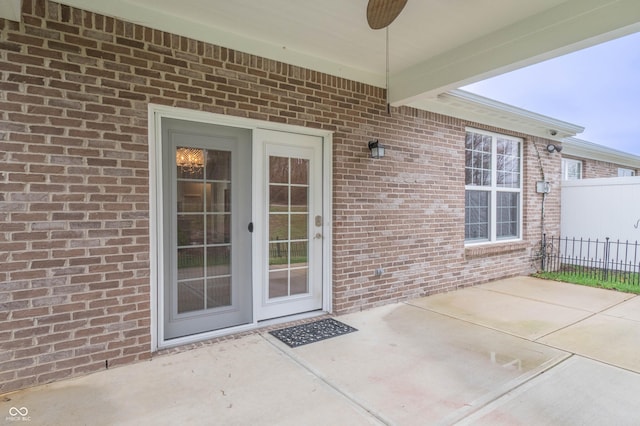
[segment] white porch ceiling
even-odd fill
[[[0,18],[2,18],[14,21],[19,21],[20,19],[21,4],[21,0],[2,0],[0,3]]]
[[[410,105],[421,108],[421,100],[432,98],[445,91],[640,30],[640,0],[409,0],[403,12],[389,28],[390,48],[390,95],[393,105]],[[62,3],[120,18],[133,22],[253,54],[379,86],[385,87],[385,30],[370,30],[365,15],[367,0],[134,0],[57,0]]]

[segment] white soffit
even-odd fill
[[[563,3],[465,44],[391,75],[391,101],[395,104],[407,104],[425,97],[432,97],[449,89],[460,87],[498,75],[640,31],[640,0],[570,0]]]
[[[571,137],[584,131],[584,127],[558,120],[522,109],[461,90],[452,90],[442,94],[435,98],[426,99],[420,102],[419,109],[430,111],[504,129],[560,141],[567,137]]]
[[[495,0],[439,1],[409,0],[405,9],[389,28],[390,53],[390,96],[394,105],[406,105],[423,96],[430,96],[566,53],[640,30],[640,0]],[[385,87],[385,30],[370,30],[365,19],[366,0],[201,0],[57,0],[62,3],[222,46],[380,87]]]
[[[0,0],[0,18],[8,19],[9,20],[19,22],[21,18],[21,6],[22,0]]]
[[[640,156],[638,156],[628,153],[576,138],[571,137],[563,140],[562,143],[563,148],[562,155],[567,156],[608,162],[624,166],[628,166],[632,168],[640,168]]]

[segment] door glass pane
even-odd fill
[[[177,238],[178,246],[199,245],[204,244],[204,231],[203,216],[199,214],[197,215],[187,215],[183,214],[177,216],[178,226],[178,231]]]
[[[270,199],[269,208],[269,212],[287,212],[289,203],[289,187],[285,185],[270,185],[269,190],[269,201]]]
[[[179,248],[177,252],[178,280],[183,280],[187,279],[200,278],[204,276],[204,248]]]
[[[289,223],[288,225],[289,218],[289,214],[269,214],[269,241],[287,241],[289,238]]]
[[[229,306],[232,304],[231,277],[222,277],[220,278],[208,279],[207,282],[206,292],[207,296],[207,308],[215,308]]]
[[[285,157],[281,157],[269,156],[269,179],[270,183],[289,183],[289,158]]]
[[[203,210],[204,194],[204,187],[203,183],[188,181],[177,181],[177,212],[200,212]]]
[[[269,156],[269,187],[269,281],[268,298],[276,298],[309,293],[308,272],[309,212],[309,159]]]
[[[207,212],[218,213],[230,212],[231,208],[230,201],[231,187],[230,183],[223,182],[206,183],[206,200]]]
[[[269,261],[270,269],[284,269],[288,268],[289,257],[288,256],[289,251],[288,248],[289,244],[286,240],[285,242],[271,242],[269,245]]]
[[[290,231],[290,235],[292,240],[299,240],[308,238],[308,214],[292,214],[290,217],[291,222]]]
[[[211,277],[230,274],[230,246],[211,247],[207,247],[207,276]]]
[[[196,281],[178,282],[178,299],[177,303],[178,307],[178,313],[182,313],[204,309],[204,280],[194,280]]]
[[[290,291],[292,295],[308,293],[308,268],[292,269],[291,272],[291,287]]]
[[[207,157],[206,170],[206,179],[210,180],[231,181],[231,153],[227,151],[211,150],[207,150],[206,153]]]
[[[207,309],[212,309],[230,305],[232,284],[231,267],[231,153],[227,151],[180,147],[176,151],[177,177],[176,187],[177,201],[176,229],[177,285],[177,313],[185,313]]]
[[[291,187],[291,212],[306,212],[308,207],[308,187]]]
[[[289,295],[288,280],[288,272],[287,268],[282,270],[273,270],[269,272],[269,298],[285,297]]]
[[[299,184],[308,185],[308,178],[309,160],[305,159],[291,158],[291,184]]]
[[[230,242],[230,236],[231,214],[217,214],[213,215],[207,215],[206,234],[206,240],[207,244],[221,244]]]
[[[290,242],[290,262],[292,267],[304,266],[307,264],[308,258],[308,241]]]

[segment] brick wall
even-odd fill
[[[618,177],[618,168],[630,169],[630,167],[608,162],[596,160],[588,159],[583,159],[583,178],[593,178],[614,177]]]
[[[537,155],[534,144],[542,151],[547,142],[515,133],[525,139],[525,242],[464,250],[464,126],[487,127],[427,112],[400,107],[387,116],[383,89],[268,60],[42,0],[24,0],[22,23],[0,20],[0,348],[0,393],[150,357],[150,306],[147,108],[152,103],[334,131],[334,256],[333,291],[335,311],[342,313],[531,271],[530,255],[539,240],[541,196],[534,191],[542,163],[550,181],[559,179],[559,156]],[[374,161],[368,158],[367,140],[378,137],[389,147],[385,159]],[[553,227],[559,223],[559,201],[554,191],[547,199],[547,221]],[[386,270],[380,278],[373,274],[379,266]]]

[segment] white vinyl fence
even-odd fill
[[[566,238],[579,238],[603,241],[608,237],[610,241],[631,242],[640,241],[640,176],[632,177],[609,178],[587,179],[563,182],[561,191],[561,237]]]

